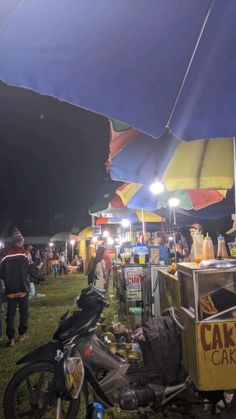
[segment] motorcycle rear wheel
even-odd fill
[[[50,419],[55,417],[56,405],[56,395],[53,389],[53,378],[54,380],[56,370],[54,365],[49,362],[43,361],[26,365],[15,374],[9,383],[5,391],[4,398],[4,410],[6,419],[17,419],[21,417],[36,418],[38,419],[42,417],[45,419]],[[79,400],[63,400],[63,419],[72,419],[76,418],[80,405]]]

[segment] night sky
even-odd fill
[[[26,90],[10,87],[0,83],[0,142],[1,146],[0,157],[0,237],[11,233],[12,227],[16,226],[21,229],[24,235],[49,235],[59,231],[82,228],[90,222],[87,209],[99,195],[100,188],[105,182],[105,176],[104,163],[108,155],[108,123],[106,119],[83,110],[47,97],[38,95]],[[21,2],[21,0],[8,0],[1,2],[0,13],[0,29]]]
[[[107,119],[89,112],[44,96],[39,95],[23,89],[13,88],[0,83],[0,141],[1,145],[0,162],[0,235],[8,234],[14,225],[19,227],[25,235],[37,235],[52,234],[58,231],[82,228],[88,224],[90,220],[87,213],[87,209],[98,196],[100,187],[105,181],[105,173],[104,164],[108,156],[108,123]]]
[[[51,235],[59,231],[71,230],[73,227],[78,230],[91,223],[87,211],[90,205],[110,189],[114,189],[114,185],[107,181],[104,164],[108,156],[108,122],[106,118],[100,116],[48,97],[39,95],[26,90],[7,86],[0,82],[0,233],[0,237],[11,233],[12,227],[19,227],[24,235]],[[6,0],[1,2],[0,11],[0,30],[19,4],[22,0]],[[230,215],[227,219],[210,223],[205,221],[205,227],[210,230],[224,232],[231,226]],[[180,225],[185,225],[193,222],[193,218],[178,216],[177,220]],[[226,202],[233,203],[233,193]]]

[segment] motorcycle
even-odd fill
[[[196,404],[202,407],[204,414],[210,414],[204,417],[218,418],[229,417],[235,418],[235,394],[221,392],[199,393],[189,377],[184,374],[181,382],[178,381],[175,385],[166,385],[157,379],[150,378],[141,361],[126,361],[110,351],[107,345],[95,335],[96,325],[104,308],[108,306],[103,294],[91,285],[83,290],[76,300],[77,309],[73,314],[65,313],[61,319],[52,341],[28,354],[19,360],[17,364],[28,364],[14,375],[5,392],[4,403],[4,408],[6,419],[13,419],[21,417],[39,418],[45,417],[52,409],[56,410],[56,419],[63,418],[73,419],[77,417],[88,417],[89,405],[89,394],[88,385],[92,388],[93,398],[106,407],[115,407],[118,412],[129,414],[141,414],[148,415],[155,414],[171,405],[178,406],[182,405],[189,406]],[[38,377],[34,382],[31,377],[34,373]],[[85,407],[85,416],[82,416]],[[207,409],[210,405],[213,409]]]

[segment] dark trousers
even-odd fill
[[[15,318],[17,306],[19,307],[19,312],[20,320],[18,329],[19,333],[19,335],[24,335],[27,329],[28,315],[28,304],[29,298],[27,294],[25,297],[21,298],[7,298],[7,315],[6,320],[7,326],[6,333],[9,339],[10,339],[14,338],[15,334]]]
[[[3,316],[4,312],[3,299],[3,295],[0,291],[0,338],[2,337],[3,333]]]
[[[65,264],[62,264],[61,262],[60,267],[60,275],[64,274],[62,273],[67,274],[67,270]]]

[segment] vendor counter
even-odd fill
[[[162,311],[171,306],[176,307],[180,306],[180,300],[178,282],[177,276],[169,274],[167,271],[167,267],[160,267],[159,265],[149,264],[116,264],[114,267],[114,284],[119,302],[126,304],[126,312],[128,313],[130,307],[143,307],[143,318],[160,315]]]
[[[151,272],[152,296],[152,315],[155,316],[161,315],[164,310],[170,307],[176,308],[180,306],[180,298],[179,283],[178,279],[177,274],[174,275],[167,272],[167,268],[160,267],[154,266],[150,266]]]
[[[114,273],[113,277],[116,290],[117,297],[121,306],[123,307],[123,315],[132,322],[131,327],[135,328],[141,325],[144,319],[151,316],[151,301],[152,297],[151,295],[150,264],[139,264],[131,263],[129,264],[116,264],[114,267]]]

